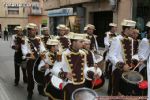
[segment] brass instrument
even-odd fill
[[[30,59],[34,60],[35,59],[34,52],[32,52],[32,50],[29,44],[30,43],[27,43],[28,47],[28,49],[29,47],[31,52],[30,55],[25,58]]]
[[[43,51],[45,52],[40,53],[40,56],[42,60],[46,59],[46,55],[47,51]]]
[[[36,58],[33,51],[32,50],[30,45],[29,44],[29,43],[28,44],[27,42],[28,48],[30,48],[31,53],[30,53],[29,57],[26,58],[30,59],[35,60]],[[35,51],[38,52],[38,51],[35,47],[35,45],[40,45],[40,38],[38,37],[35,38],[36,44],[34,45],[31,41],[31,45],[33,45]],[[28,42],[30,41],[27,39]]]
[[[14,48],[17,53],[18,51],[21,47],[21,45],[23,42],[22,37],[23,39],[23,35],[16,35],[15,38],[14,42],[15,44],[15,48]]]

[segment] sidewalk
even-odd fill
[[[0,100],[10,100],[6,92],[5,91],[5,90],[0,82]]]

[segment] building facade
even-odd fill
[[[74,31],[74,27],[78,27],[81,33],[83,32],[83,28],[86,24],[91,23],[89,24],[94,24],[96,28],[95,34],[98,35],[97,41],[98,39],[99,46],[104,46],[103,41],[105,34],[105,32],[109,30],[108,24],[111,22],[118,24],[118,32],[120,33],[122,29],[122,28],[120,25],[121,21],[124,19],[128,19],[137,20],[137,19],[139,15],[138,14],[140,14],[140,16],[143,16],[143,20],[146,17],[145,23],[148,19],[142,12],[139,13],[138,11],[140,9],[144,9],[145,5],[150,6],[146,3],[140,3],[143,2],[150,1],[148,0],[144,1],[140,0],[45,0],[45,8],[48,12],[49,22],[49,26],[52,33],[52,34],[56,34],[55,28],[57,25],[61,23],[65,24],[71,28],[71,31]],[[66,11],[63,9],[69,9],[72,11]],[[67,12],[65,15],[62,11]],[[140,4],[144,5],[142,6],[142,8]],[[53,12],[57,12],[58,13],[53,13]],[[148,9],[148,8],[149,7],[145,8]]]
[[[14,27],[20,25],[24,27],[27,24],[28,20],[28,16],[27,11],[25,6],[27,5],[23,5],[21,4],[26,4],[25,0],[12,0],[14,1],[10,0],[0,0],[0,8],[1,6],[0,13],[0,30],[1,32],[4,31],[5,27],[12,35],[13,33],[13,31]]]
[[[48,18],[46,13],[43,8],[43,0],[0,0],[0,8],[1,6],[0,13],[0,32],[3,32],[5,28],[9,31],[10,34],[13,34],[14,32],[15,25],[16,26],[21,26],[25,28],[25,27],[27,24],[28,23],[34,23],[38,25],[39,31],[40,33],[40,28],[43,26],[47,26],[47,18]]]
[[[28,8],[28,22],[31,23],[35,23],[38,27],[40,33],[41,31],[40,32],[41,28],[42,27],[48,26],[47,25],[48,17],[47,16],[47,12],[45,11],[43,5],[44,7],[43,2],[43,0],[28,0],[28,4],[29,2],[32,6]]]

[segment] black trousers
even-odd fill
[[[121,76],[123,72],[116,68],[112,73],[112,79],[111,77],[112,85],[112,96],[117,96],[120,91],[121,85],[122,85],[121,82]]]
[[[28,94],[32,94],[31,95],[33,94],[34,85],[33,74],[32,76],[33,67],[35,60],[28,60],[27,65],[27,71],[28,79],[28,83],[27,88]]]
[[[8,36],[9,35],[4,35],[4,40],[6,40],[6,38],[8,42]]]
[[[74,85],[70,83],[69,83],[64,87],[63,92],[64,90],[64,100],[71,100],[71,98],[73,91],[79,88],[81,88],[85,86],[84,84],[78,85]]]
[[[15,82],[17,85],[20,79],[20,64],[16,62],[15,63]],[[23,81],[26,82],[27,82],[27,80],[26,69],[21,67],[21,68],[23,75]]]

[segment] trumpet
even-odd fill
[[[40,56],[42,60],[45,59],[46,59],[46,55],[47,51],[43,51],[45,52],[40,53]]]
[[[14,39],[14,44],[15,42],[14,48],[16,52],[21,49],[21,45],[23,41],[22,38],[24,37],[21,35],[16,35]]]

